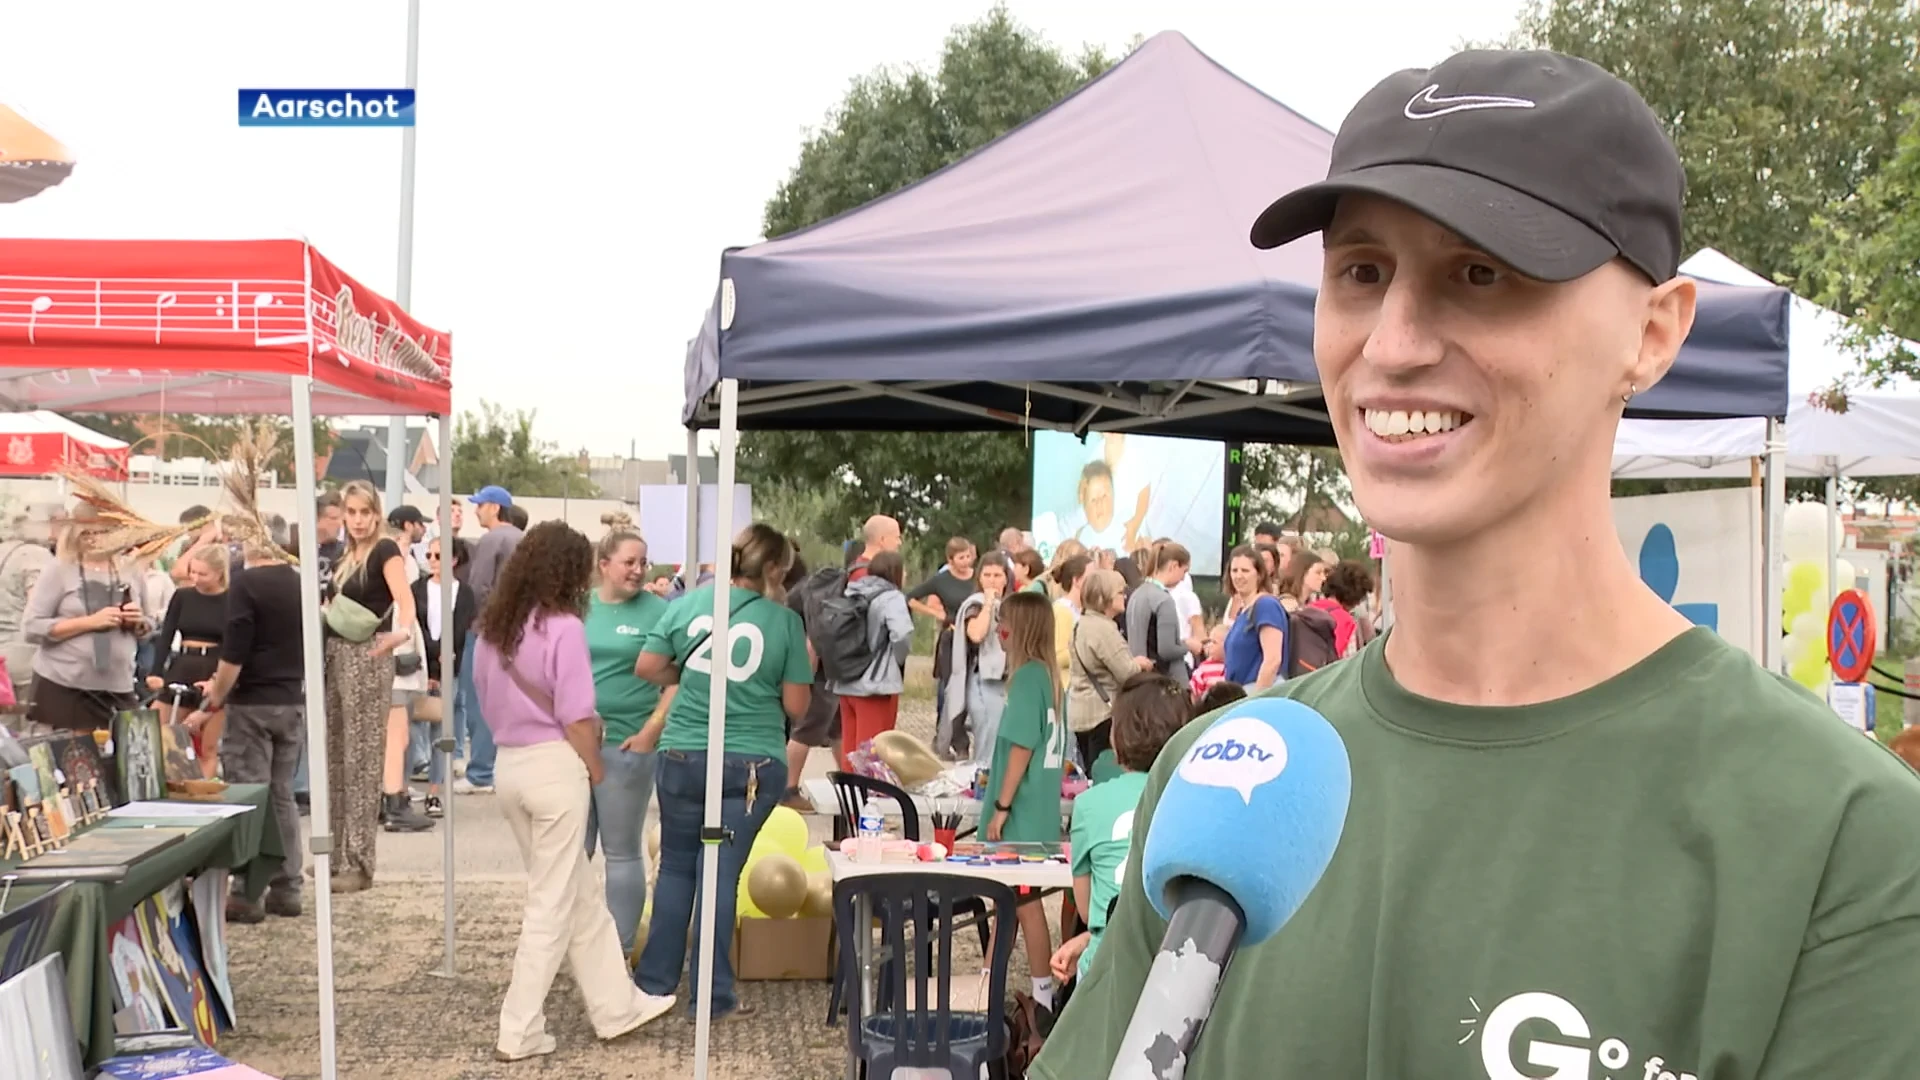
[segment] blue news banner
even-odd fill
[[[415,90],[403,89],[239,89],[238,94],[238,117],[240,126],[271,127],[415,127]]]

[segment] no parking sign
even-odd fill
[[[1869,733],[1875,726],[1875,697],[1872,687],[1865,682],[1876,651],[1877,636],[1869,600],[1860,590],[1849,589],[1839,593],[1830,610],[1828,633],[1829,664],[1838,680],[1828,688],[1829,704],[1841,718],[1858,730]]]
[[[1877,635],[1868,598],[1856,588],[1840,592],[1830,610],[1828,633],[1829,663],[1837,678],[1848,683],[1863,682],[1871,669],[1876,649]]]

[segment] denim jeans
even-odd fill
[[[492,736],[479,705],[472,677],[474,648],[477,637],[470,632],[464,644],[457,693],[466,703],[465,713],[468,720],[470,744],[466,776],[468,783],[478,787],[493,787],[496,750]]]
[[[308,770],[307,744],[303,733],[299,754],[298,764],[292,780],[292,789],[295,794],[300,795],[310,794],[310,786]]]
[[[606,901],[625,953],[631,953],[636,926],[644,909],[647,891],[643,837],[648,803],[652,800],[655,775],[655,754],[624,751],[614,744],[603,745],[601,752],[605,773],[602,783],[593,789],[584,846],[590,857],[597,841],[605,854]]]
[[[746,754],[725,753],[722,768],[721,825],[732,831],[731,841],[718,845],[719,865],[714,942],[688,954],[687,941],[697,928],[703,848],[699,836],[703,821],[708,753],[670,750],[657,753],[656,783],[661,817],[661,862],[655,889],[649,934],[635,975],[639,987],[650,995],[676,993],[684,964],[688,965],[689,986],[698,986],[699,964],[708,959],[713,965],[712,1006],[715,1017],[731,1011],[737,1006],[730,953],[739,881],[755,838],[786,790],[785,760]],[[688,994],[689,1013],[698,1009],[697,994]],[[749,785],[755,787],[753,799],[747,799]]]
[[[446,758],[433,750],[434,742],[438,739],[442,725],[439,721],[410,720],[409,725],[409,742],[407,764],[409,776],[423,768],[427,770],[430,783],[437,786],[446,784]],[[430,696],[440,697],[440,691],[431,691]]]

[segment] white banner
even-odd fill
[[[649,558],[655,563],[680,564],[685,560],[687,521],[687,493],[684,485],[640,485],[639,490],[639,522],[642,534],[646,538]],[[715,484],[702,484],[699,491],[700,525],[697,562],[704,564],[714,563],[719,487]],[[733,494],[733,530],[736,534],[753,522],[750,486],[736,483]]]
[[[1613,517],[1625,552],[1649,587],[1697,625],[1707,626],[1757,659],[1761,656],[1759,590],[1759,493],[1751,487],[1612,499]]]

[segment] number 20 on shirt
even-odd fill
[[[732,663],[728,673],[728,683],[746,682],[759,670],[765,655],[765,639],[761,628],[752,623],[736,622],[728,627],[729,656]],[[690,655],[686,665],[687,670],[711,675],[713,639],[710,635],[714,621],[712,615],[701,615],[689,622],[686,632],[690,639],[706,638]],[[745,657],[740,656],[742,642],[746,645]]]

